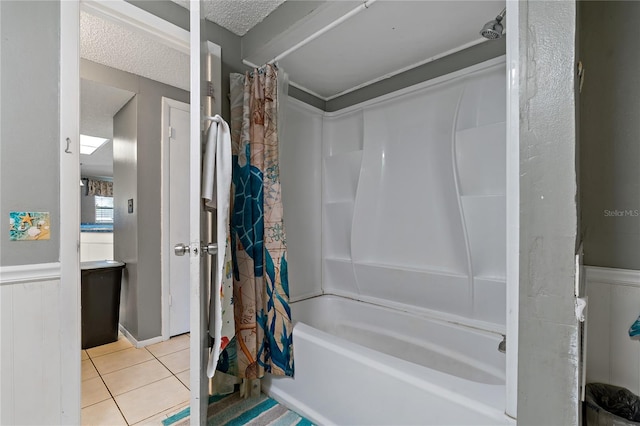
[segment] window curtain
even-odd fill
[[[260,379],[266,372],[276,375],[293,376],[294,370],[291,315],[290,311],[286,237],[284,225],[279,173],[278,128],[278,69],[273,65],[269,64],[244,75],[231,73],[231,126],[233,171],[232,176],[231,237],[234,284],[234,312],[236,327],[235,344],[230,343],[222,355],[217,369],[244,379]]]
[[[86,179],[87,191],[87,195],[91,195],[107,197],[113,197],[113,182],[101,180],[90,179]]]

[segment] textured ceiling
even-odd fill
[[[156,39],[151,38],[140,31],[136,31],[110,20],[100,18],[92,14],[81,11],[80,24],[80,54],[82,58],[183,89],[189,90],[190,72],[189,56],[160,42]],[[113,135],[112,122],[113,115],[132,97],[134,93],[82,79],[81,88],[81,133],[111,139]],[[113,176],[112,142],[110,141],[90,155],[81,155],[81,173],[85,176]]]
[[[189,55],[171,48],[138,32],[133,31],[109,20],[104,20],[85,12],[81,12],[80,27],[80,51],[81,57],[95,62],[171,85],[189,91]]]
[[[248,31],[261,21],[281,4],[286,0],[204,0],[204,10],[206,19],[215,23],[229,30],[237,35],[241,36],[245,35]],[[189,7],[189,0],[171,0],[174,2],[188,9]]]

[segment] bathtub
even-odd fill
[[[323,425],[478,425],[516,424],[505,415],[505,355],[496,350],[502,336],[338,296],[325,295],[293,303],[295,371],[295,378],[266,376],[262,386],[270,396],[317,423]]]

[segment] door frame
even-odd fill
[[[506,266],[506,334],[507,338],[506,359],[506,377],[505,414],[512,418],[517,419],[518,375],[519,308],[520,303],[519,286],[520,238],[520,125],[520,78],[519,19],[523,9],[526,9],[527,3],[519,0],[507,0],[506,5],[507,14],[506,27],[507,38],[506,43],[506,82],[507,87],[506,106],[506,138],[507,142],[506,155]]]
[[[169,236],[170,220],[169,210],[170,190],[170,186],[169,182],[170,176],[170,154],[169,140],[171,136],[169,132],[170,118],[169,114],[170,108],[177,108],[190,113],[190,105],[186,103],[162,96],[162,122],[161,161],[161,273],[161,302],[162,304],[161,315],[162,326],[161,331],[163,340],[168,340],[170,337],[170,262],[173,252]]]
[[[60,335],[59,339],[61,388],[60,393],[60,424],[81,424],[81,321],[80,298],[80,203],[78,192],[80,177],[79,143],[80,99],[79,44],[80,10],[78,1],[60,1],[60,73],[59,124],[60,224],[60,243],[59,254],[60,268],[59,313]]]
[[[101,2],[89,0],[79,0],[81,10],[93,15],[126,27],[133,31],[140,32],[153,39],[167,46],[175,49],[183,53],[190,54],[190,36],[188,31],[133,5],[123,0],[111,0],[107,2]],[[163,341],[169,339],[168,316],[168,286],[165,292],[165,281],[168,280],[165,269],[171,250],[164,241],[165,233],[161,229],[161,287],[161,337]],[[161,190],[161,217],[162,229],[165,225],[163,198],[165,194],[164,185]],[[164,172],[165,162],[164,151],[161,151],[161,179],[165,179]],[[164,150],[165,130],[163,109],[162,140],[162,150]],[[79,20],[75,27],[79,27]],[[77,36],[79,45],[79,33]]]
[[[61,384],[60,401],[60,424],[81,424],[81,358],[80,255],[80,208],[78,196],[78,188],[80,176],[79,157],[80,83],[80,10],[126,26],[140,32],[184,53],[190,54],[190,39],[189,32],[167,21],[141,9],[123,0],[100,2],[89,0],[61,0],[60,5],[60,84],[59,117],[60,125],[59,140],[60,146],[59,165],[60,185],[59,189],[60,215],[60,290],[59,294],[60,310],[60,338],[59,343]]]
[[[79,0],[81,5],[82,10],[96,16],[127,27],[136,32],[141,32],[146,36],[154,39],[159,42],[184,53],[190,54],[190,46],[189,31],[133,5],[124,0],[94,1],[96,0]]]

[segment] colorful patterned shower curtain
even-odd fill
[[[291,316],[289,302],[286,241],[279,174],[278,135],[278,72],[275,66],[267,65],[251,73],[231,75],[231,129],[233,162],[231,222],[231,236],[234,282],[234,305],[236,328],[235,345],[230,345],[222,356],[218,369],[245,379],[259,379],[267,372],[277,375],[293,376],[294,371]]]

